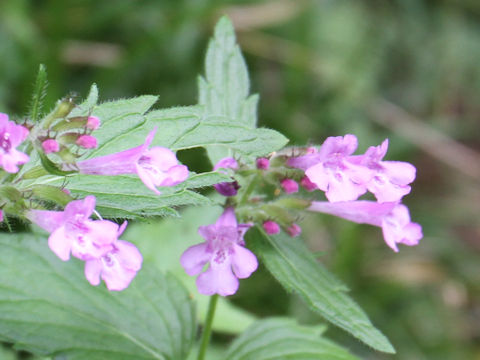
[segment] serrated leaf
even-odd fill
[[[40,118],[43,107],[43,103],[46,93],[46,89],[48,84],[47,79],[47,74],[45,66],[42,64],[40,64],[39,67],[32,97],[29,114],[30,119],[34,122],[37,122]]]
[[[235,141],[218,141],[222,145],[204,143],[210,159],[213,164],[222,158],[236,153],[248,157],[264,155],[277,150],[284,146],[288,141],[283,135],[273,130],[268,130],[268,138],[265,129],[255,129],[257,120],[256,109],[259,97],[255,95],[249,97],[249,84],[248,73],[245,61],[236,42],[234,30],[230,21],[225,17],[220,19],[215,28],[215,34],[208,47],[205,64],[206,78],[200,77],[198,82],[199,90],[199,104],[204,106],[204,114],[202,124],[208,123],[212,116],[224,116],[230,126],[240,127],[251,130],[253,138],[247,139],[241,136]],[[192,135],[197,137],[197,131],[209,131],[207,124],[203,129],[200,125]],[[261,144],[266,138],[269,142]],[[230,132],[224,131],[225,136]]]
[[[395,353],[394,349],[386,337],[374,327],[364,312],[346,293],[347,288],[321,265],[299,239],[293,239],[284,234],[273,236],[267,236],[259,227],[247,233],[249,246],[260,256],[268,269],[277,280],[288,290],[296,293],[310,306],[312,310],[318,313],[335,325],[340,327],[368,345],[377,350],[389,353]]]
[[[106,218],[138,218],[148,216],[177,216],[176,212],[172,207],[188,205],[203,205],[212,203],[208,198],[190,190],[206,187],[221,182],[230,180],[229,176],[216,172],[209,172],[200,174],[191,174],[186,181],[173,187],[158,188],[162,192],[159,196],[145,186],[138,177],[133,175],[103,176],[79,175],[69,177],[65,182],[64,178],[53,179],[48,183],[58,185],[64,185],[76,197],[82,198],[88,195],[93,195],[97,198],[96,209]]]
[[[185,360],[190,349],[195,335],[195,317],[191,301],[186,291],[175,278],[145,264],[128,289],[122,292],[108,292],[104,286],[92,287],[83,276],[83,263],[75,258],[66,263],[58,259],[49,249],[45,238],[32,235],[4,235],[0,238],[0,338],[14,343],[16,348],[24,349],[39,355],[62,355],[69,359],[96,359],[100,360],[143,359]]]
[[[279,359],[312,360],[354,360],[358,359],[340,346],[326,339],[320,337],[321,329],[314,327],[300,326],[290,319],[274,318],[256,322],[250,327],[238,338],[233,342],[225,358],[228,360],[268,360]]]
[[[99,91],[98,93],[98,88],[96,84],[92,84],[89,93],[87,97],[81,104],[77,106],[70,112],[69,116],[72,117],[81,116],[85,116],[89,115],[96,105],[98,101]]]

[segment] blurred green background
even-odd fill
[[[422,224],[425,237],[416,248],[401,247],[400,254],[395,254],[384,244],[380,230],[318,215],[307,216],[303,222],[305,238],[313,250],[326,252],[321,258],[352,290],[352,294],[396,347],[399,354],[391,356],[375,353],[336,329],[329,328],[326,334],[365,359],[480,359],[480,49],[480,2],[476,0],[329,0],[307,1],[131,0],[102,1],[92,0],[1,0],[0,5],[0,111],[21,116],[25,114],[38,65],[44,63],[49,74],[48,105],[73,91],[84,97],[93,81],[99,85],[102,100],[146,94],[161,95],[157,107],[195,104],[196,100],[196,76],[203,71],[203,57],[216,20],[223,14],[228,14],[234,22],[250,71],[253,92],[260,93],[259,119],[261,125],[277,129],[291,139],[291,144],[321,143],[327,136],[353,133],[358,136],[361,151],[387,137],[391,140],[388,159],[405,160],[417,165],[418,175],[412,193],[405,198],[414,220]],[[294,297],[287,295],[262,268],[250,279],[242,282],[241,290],[231,300],[259,316],[290,314],[305,322],[320,322]],[[151,243],[172,240],[159,237],[171,225],[151,224],[159,236],[144,239],[141,248],[153,251],[162,247]],[[0,348],[0,359],[25,358],[29,356]],[[132,241],[140,240],[141,224],[127,234]],[[216,335],[219,346],[232,338],[228,335]],[[149,253],[145,256],[155,260],[156,254]]]

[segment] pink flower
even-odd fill
[[[264,170],[268,170],[270,164],[269,159],[265,158],[258,158],[256,161],[256,165],[258,169]]]
[[[23,164],[29,161],[29,156],[16,150],[16,147],[25,140],[29,132],[26,128],[9,120],[8,114],[0,113],[0,164],[4,170],[10,173],[15,173],[19,170],[17,166],[19,164]]]
[[[91,130],[95,130],[99,128],[100,124],[100,120],[98,117],[94,116],[89,116],[87,119],[86,128]]]
[[[330,214],[358,223],[363,223],[381,227],[385,241],[395,252],[398,252],[397,244],[401,243],[410,246],[417,245],[423,236],[421,225],[411,222],[408,209],[405,205],[394,202],[389,202],[379,203],[371,201],[355,201],[334,203],[313,201],[308,210]]]
[[[135,246],[127,241],[117,240],[112,245],[112,249],[100,258],[87,260],[85,264],[85,275],[87,279],[92,285],[96,286],[100,284],[100,278],[104,280],[109,291],[120,291],[126,289],[141,268],[143,259],[141,254]]]
[[[280,232],[280,228],[279,224],[271,220],[268,220],[263,223],[263,227],[266,233],[270,235],[277,234]]]
[[[295,237],[300,235],[302,230],[301,231],[301,227],[297,224],[294,223],[286,229],[287,233],[292,237]]]
[[[156,187],[159,186],[174,186],[184,181],[188,176],[188,169],[186,166],[179,164],[175,154],[169,149],[162,147],[156,147],[148,148],[155,136],[156,128],[148,134],[144,144],[124,151],[81,161],[77,163],[80,173],[95,175],[108,175],[112,176],[126,174],[137,174],[143,183],[150,189],[156,193],[160,194]]]
[[[301,179],[300,184],[305,190],[306,190],[310,192],[315,190],[318,189],[317,185],[316,185],[312,182],[311,182],[307,176],[305,176]]]
[[[4,215],[3,210],[0,209],[0,222],[3,222],[4,218]]]
[[[280,184],[281,184],[281,186],[285,192],[285,193],[289,194],[298,192],[299,186],[297,182],[292,179],[290,179],[286,178],[288,179],[283,179]]]
[[[26,215],[31,221],[47,231],[51,233],[48,239],[48,244],[50,248],[61,260],[66,261],[70,259],[70,253],[74,256],[82,260],[88,260],[101,257],[113,249],[113,244],[125,226],[119,228],[118,224],[105,220],[91,220],[90,217],[94,210],[95,204],[95,197],[91,195],[82,200],[71,201],[66,207],[64,211],[30,210]]]
[[[235,181],[230,182],[225,182],[219,183],[214,185],[214,187],[221,195],[228,196],[235,196],[239,188],[239,184]],[[238,170],[238,163],[233,157],[227,157],[222,159],[214,166],[213,170],[215,171],[219,169],[227,169]],[[220,170],[219,172],[225,173],[225,171]]]
[[[325,140],[318,153],[311,154],[310,156],[318,161],[315,165],[308,167],[305,173],[311,182],[318,186],[318,188],[325,192],[327,199],[332,202],[355,200],[367,191],[366,182],[371,178],[371,173],[367,168],[353,164],[349,160],[351,156],[357,147],[357,140],[355,136],[347,134],[343,137],[330,137]]]
[[[379,202],[391,202],[400,201],[402,197],[410,192],[411,188],[408,184],[414,181],[416,174],[416,168],[409,163],[398,161],[382,161],[388,149],[388,138],[381,145],[369,147],[365,154],[360,156],[354,156],[353,161],[371,170],[372,176],[366,185],[368,190],[373,193]]]
[[[200,274],[196,281],[197,287],[199,292],[206,295],[218,294],[224,296],[233,295],[237,290],[239,285],[238,278],[247,278],[258,268],[258,263],[255,256],[251,251],[244,247],[245,244],[243,238],[244,234],[253,224],[237,224],[237,222],[233,208],[229,207],[224,212],[219,218],[215,224],[199,227],[199,234],[205,239],[204,243],[195,245],[187,249],[181,256],[180,261],[188,275],[194,276]],[[209,262],[209,268],[202,273],[203,267]]]
[[[98,146],[97,141],[97,140],[94,136],[88,135],[81,135],[76,141],[76,143],[77,145],[82,147],[88,149],[96,148]]]
[[[58,142],[54,139],[48,139],[42,142],[42,147],[45,153],[45,154],[54,153],[59,151],[59,146]]]

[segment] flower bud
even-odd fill
[[[42,147],[45,153],[46,154],[58,152],[60,148],[58,142],[54,139],[48,139],[42,142]]]
[[[97,145],[97,140],[94,136],[88,135],[81,135],[76,141],[76,143],[77,145],[82,147],[88,149],[96,148],[98,144]]]
[[[292,179],[288,179],[288,178],[281,181],[281,185],[285,193],[289,194],[298,192],[299,187],[297,182]]]
[[[300,183],[302,187],[306,190],[310,192],[313,191],[318,188],[317,185],[310,181],[310,179],[306,176],[305,176],[301,179]]]
[[[258,158],[256,161],[256,163],[257,169],[266,170],[268,170],[270,163],[269,159],[265,158]]]
[[[270,235],[277,234],[280,232],[280,226],[275,222],[271,220],[268,220],[263,223],[263,227],[266,233]]]
[[[89,116],[87,120],[86,127],[87,129],[94,130],[98,129],[100,125],[100,120],[98,117],[94,116]]]
[[[293,223],[292,225],[288,227],[286,231],[291,237],[295,237],[301,234],[301,227],[297,224]]]

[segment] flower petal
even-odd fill
[[[208,295],[218,294],[222,296],[226,296],[233,295],[238,290],[239,282],[232,272],[230,261],[226,261],[216,266],[212,266],[211,264],[207,271],[199,275],[196,282],[198,290],[201,294]]]
[[[57,229],[51,233],[48,239],[48,247],[62,260],[67,262],[70,258],[70,253],[72,245],[72,239],[66,234],[64,225]]]
[[[91,285],[98,286],[100,283],[100,276],[102,269],[102,264],[101,260],[97,259],[90,259],[92,260],[87,260],[85,263],[84,273],[86,278],[89,282]]]
[[[182,266],[185,270],[187,274],[191,276],[198,275],[202,270],[206,263],[211,259],[212,253],[207,251],[207,243],[201,243],[190,247],[182,254],[180,258],[180,262]]]
[[[231,257],[232,261],[232,268],[235,275],[239,278],[248,278],[258,267],[258,262],[256,256],[248,249],[242,246],[238,245],[234,245],[234,253]]]

